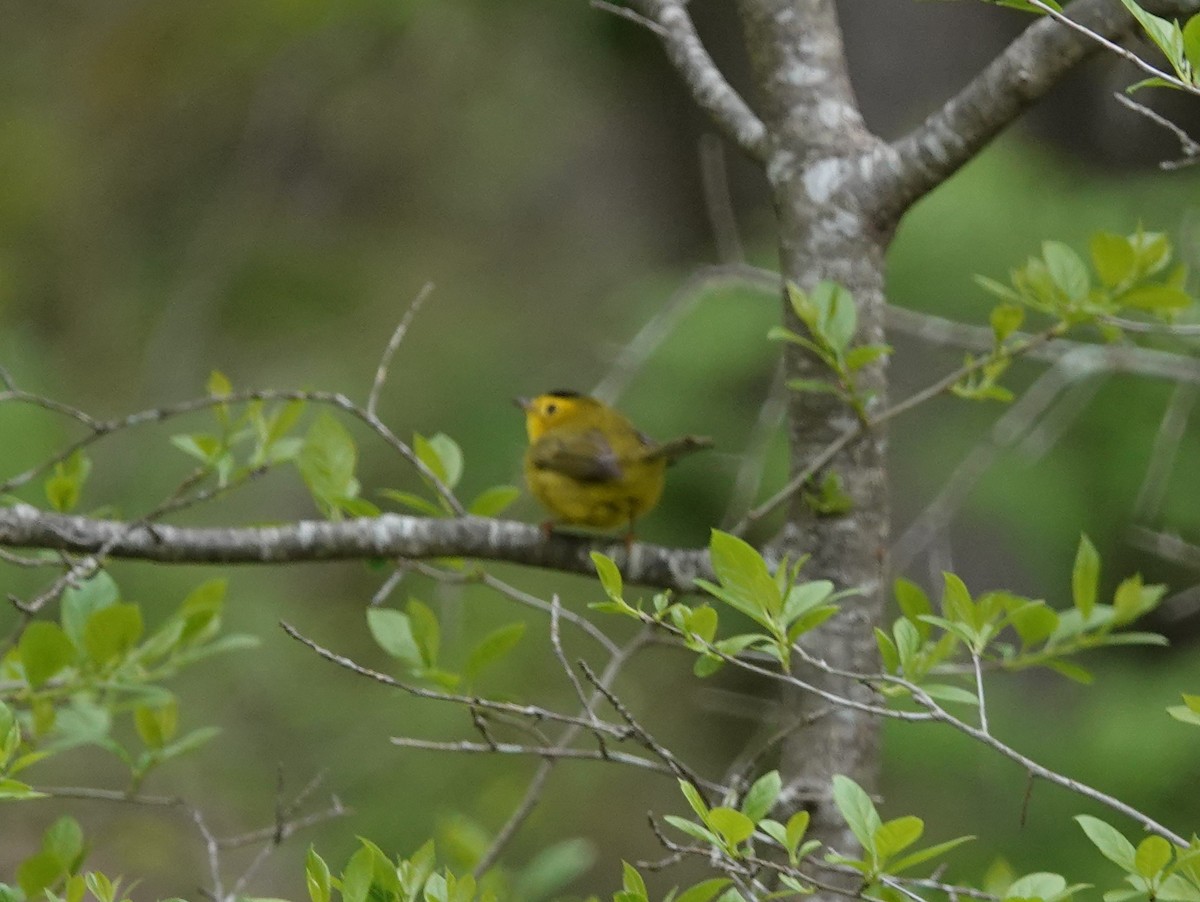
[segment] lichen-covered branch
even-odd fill
[[[675,549],[635,542],[627,551],[624,543],[556,534],[547,539],[536,525],[470,516],[442,519],[392,514],[339,521],[301,521],[266,527],[187,527],[137,524],[52,513],[24,504],[0,509],[0,547],[49,549],[86,555],[103,549],[109,556],[173,564],[270,564],[383,558],[424,559],[459,557],[494,560],[591,575],[595,572],[589,553],[597,549],[617,561],[627,582],[681,592],[693,591],[695,577],[712,579],[707,549]]]
[[[767,131],[765,125],[729,84],[702,44],[683,0],[635,0],[632,4],[647,20],[657,26],[653,30],[662,40],[666,54],[690,90],[698,106],[707,113],[720,130],[752,158],[762,161],[767,157]]]
[[[908,207],[942,183],[978,153],[993,138],[1060,81],[1079,62],[1102,47],[1092,35],[1112,41],[1129,32],[1134,22],[1119,0],[1078,0],[1067,7],[1066,14],[1079,28],[1069,27],[1047,15],[1034,21],[974,79],[914,130],[863,158],[864,196],[876,198],[882,218],[894,224]],[[1195,7],[1194,0],[1165,0],[1159,5],[1167,12]]]

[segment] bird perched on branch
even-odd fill
[[[656,506],[663,491],[666,467],[684,455],[712,446],[712,439],[689,435],[666,442],[656,442],[638,430],[624,415],[599,400],[571,391],[554,391],[531,398],[517,398],[516,402],[525,412],[529,445],[524,458],[524,475],[530,491],[554,516],[542,526],[549,533],[555,522],[606,530],[628,525],[626,543],[632,542],[634,522]]]

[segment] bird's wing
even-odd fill
[[[535,468],[554,471],[582,482],[604,483],[618,479],[623,474],[619,458],[603,435],[597,430],[590,430],[580,434],[564,436],[549,434],[538,439],[530,449],[530,459]]]

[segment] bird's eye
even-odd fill
[[[557,404],[551,403],[546,405],[545,410],[546,415],[553,415],[557,410]]]

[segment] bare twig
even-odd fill
[[[1041,0],[1028,0],[1031,4],[1061,24],[1084,36],[1114,54],[1124,59],[1154,78],[1160,79],[1177,88],[1200,96],[1200,88],[1152,65],[1128,49],[1090,28],[1083,25]]]
[[[989,432],[989,441],[977,444],[944,482],[938,493],[898,537],[890,550],[890,566],[897,572],[902,572],[918,553],[941,534],[985,472],[992,466],[1002,449],[1014,445],[1031,429],[1032,425],[1064,390],[1077,381],[1092,375],[1090,366],[1094,359],[1085,352],[1077,358],[1069,355],[1044,373],[995,422]]]
[[[626,19],[647,29],[664,39],[670,36],[668,31],[661,25],[627,7],[623,7],[605,0],[590,0],[590,7],[607,12]]]
[[[1134,525],[1128,531],[1129,540],[1134,546],[1194,570],[1200,570],[1200,546],[1186,541],[1177,535],[1156,531],[1142,526]]]
[[[727,170],[722,141],[718,136],[706,132],[701,138],[699,144],[700,165],[705,204],[712,229],[718,260],[723,264],[744,264],[745,256],[738,228],[729,187]]]
[[[647,361],[707,294],[724,288],[751,287],[779,292],[783,289],[780,277],[768,270],[742,264],[704,266],[696,270],[669,296],[656,313],[618,353],[604,376],[591,392],[593,396],[610,403],[616,401]]]
[[[1192,385],[1178,385],[1174,391],[1162,416],[1139,492],[1133,506],[1134,519],[1143,522],[1152,522],[1156,520],[1162,507],[1174,463],[1188,420],[1200,394],[1200,387]]]
[[[391,337],[383,353],[375,375],[374,382],[370,391],[365,411],[368,417],[376,418],[378,400],[384,386],[392,359],[404,337],[414,317],[434,288],[433,282],[426,282],[411,303]]]
[[[333,407],[361,421],[402,457],[435,489],[452,511],[461,515],[466,510],[452,492],[424,462],[376,416],[372,415],[340,393],[311,391],[248,390],[221,396],[207,396],[144,410],[114,420],[98,421],[88,418],[89,434],[67,445],[56,454],[0,484],[0,494],[26,484],[76,452],[113,433],[144,425],[161,422],[206,409],[255,401],[300,401]],[[15,399],[7,393],[0,393],[0,403]]]
[[[1177,170],[1200,162],[1200,143],[1195,140],[1181,127],[1166,117],[1122,92],[1115,92],[1113,96],[1118,102],[1159,126],[1170,131],[1179,142],[1184,155],[1182,159],[1171,161],[1161,161],[1158,166],[1164,170]],[[1188,330],[1187,332],[1174,334],[1199,334],[1200,326],[1176,326],[1171,328]]]
[[[979,728],[985,734],[989,733],[988,721],[982,669],[979,654],[972,650],[971,657],[979,714]]]
[[[729,529],[736,523],[735,518],[746,510],[760,486],[771,442],[786,415],[787,405],[787,390],[784,384],[784,364],[779,362],[766,397],[761,405],[742,452],[741,459],[729,497],[721,528]]]
[[[500,701],[439,691],[407,683],[391,676],[360,665],[349,658],[331,651],[305,636],[287,622],[280,621],[280,626],[290,636],[311,649],[321,657],[344,668],[381,684],[401,690],[415,697],[437,701],[454,703],[468,710],[479,709],[494,711],[527,719],[534,722],[549,721],[578,726],[584,729],[603,732],[617,739],[624,739],[630,734],[628,729],[609,724],[603,721],[595,722],[589,717],[563,714],[541,706]]]

